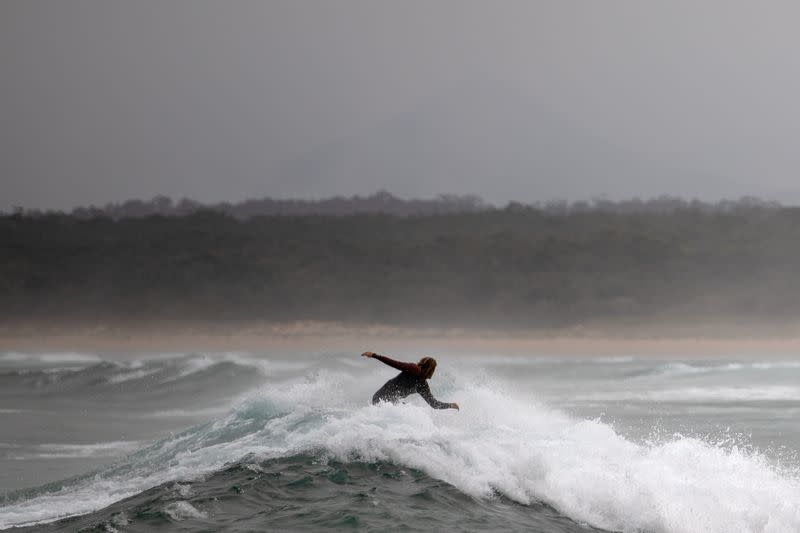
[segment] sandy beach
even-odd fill
[[[478,330],[469,328],[413,328],[375,325],[361,326],[333,322],[249,323],[195,323],[160,322],[128,324],[0,324],[0,351],[39,352],[61,351],[118,354],[243,351],[248,352],[359,352],[367,350],[389,353],[515,355],[599,357],[619,356],[686,357],[761,357],[800,358],[800,336],[792,336],[789,329],[777,335],[768,331],[739,328],[725,334],[700,334],[696,331],[674,330],[670,331],[577,329],[527,332],[517,331]]]

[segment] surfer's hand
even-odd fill
[[[457,410],[460,410],[459,405],[457,403],[453,402],[454,403],[450,403],[450,407]]]
[[[375,352],[367,351],[361,354],[363,357],[372,358],[375,354],[376,356]]]

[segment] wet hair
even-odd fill
[[[423,377],[426,379],[430,379],[435,371],[437,363],[435,359],[431,357],[423,357],[418,364],[422,368],[423,372]]]

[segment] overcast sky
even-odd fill
[[[383,188],[402,197],[431,197],[441,193],[476,194],[491,202],[644,197],[666,194],[710,200],[750,195],[800,204],[800,4],[794,1],[499,1],[321,0],[254,1],[150,0],[2,0],[0,14],[0,207],[63,208],[165,194],[208,202],[266,196],[314,198],[372,193]]]

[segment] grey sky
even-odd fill
[[[264,196],[317,198],[340,194],[368,194],[382,188],[404,197],[429,197],[441,193],[477,194],[492,202],[641,197],[667,194],[714,199],[753,195],[797,204],[800,200],[800,104],[800,4],[792,1],[469,1],[289,0],[285,1],[117,0],[3,0],[0,13],[0,210],[14,206],[61,208],[163,194],[212,202]]]

